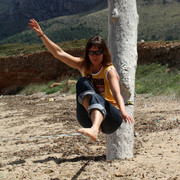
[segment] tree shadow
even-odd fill
[[[96,161],[94,162],[100,161],[104,161],[106,160],[106,156],[104,155],[100,155],[102,156],[82,156],[69,159],[63,158],[49,157],[42,160],[37,160],[32,162],[35,163],[43,163],[51,161],[53,161],[57,164],[59,165],[60,164],[66,162],[71,162],[86,161]]]
[[[71,180],[76,180],[84,170],[87,165],[89,164],[90,160],[88,160],[78,171],[72,178]]]
[[[101,161],[106,161],[106,155],[102,155],[100,156],[82,156],[69,159],[65,158],[62,158],[50,157],[40,160],[33,161],[33,163],[45,163],[51,161],[53,161],[58,165],[62,163],[69,162],[73,162],[86,161],[85,163],[77,172],[72,178],[71,180],[76,180],[84,170],[87,165],[88,167],[89,162],[92,161],[96,162]],[[15,161],[8,163],[8,165],[16,165],[23,164],[27,161],[23,160],[19,160]],[[50,180],[60,180],[57,178],[53,179]]]
[[[59,158],[53,157],[49,157],[45,159],[41,160],[33,161],[33,163],[44,163],[49,161],[53,161],[57,164],[59,165],[59,164],[67,162],[74,162],[83,161],[87,161],[76,173],[72,178],[71,180],[76,180],[84,170],[87,165],[88,167],[89,162],[92,161],[96,162],[99,161],[106,161],[106,156],[104,155],[100,156],[84,156],[76,157],[71,159]],[[58,178],[54,178],[56,179],[52,179],[55,180],[59,180]]]
[[[18,160],[8,163],[8,165],[16,165],[23,164],[27,161],[23,160]]]

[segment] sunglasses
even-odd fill
[[[95,55],[93,54],[98,55],[104,54],[103,53],[103,51],[101,50],[97,51],[89,51],[88,54],[91,55]]]

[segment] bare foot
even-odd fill
[[[92,128],[82,128],[77,131],[79,132],[85,134],[90,137],[93,141],[96,141],[98,138],[98,132],[99,134],[98,130],[96,130]]]

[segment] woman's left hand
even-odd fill
[[[126,124],[128,122],[130,125],[131,123],[134,124],[134,119],[127,113],[121,113],[123,120],[124,118],[124,120]]]

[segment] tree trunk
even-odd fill
[[[108,23],[109,32],[108,37],[108,45],[110,49],[112,55],[113,63],[120,77],[120,83],[121,93],[124,99],[125,103],[131,101],[133,102],[133,105],[127,105],[126,108],[128,113],[134,118],[134,103],[135,75],[137,63],[137,35],[138,17],[136,4],[136,0],[108,0],[108,6],[109,10]],[[107,156],[107,160],[120,159],[128,159],[133,157],[134,133],[134,126],[123,122],[120,128],[116,132],[112,134],[107,136],[107,148],[106,152]]]

